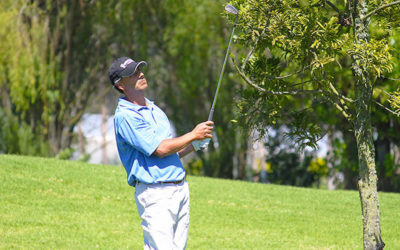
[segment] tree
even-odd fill
[[[222,1],[209,0],[205,1],[194,0],[190,1],[177,0],[157,1],[144,1],[130,0],[117,3],[105,1],[101,3],[101,16],[108,17],[115,15],[115,9],[121,9],[121,18],[126,26],[115,30],[113,34],[116,39],[113,43],[113,47],[118,48],[114,51],[110,51],[112,58],[124,54],[145,60],[149,63],[145,73],[149,83],[149,97],[156,100],[156,104],[160,106],[165,111],[177,130],[177,134],[181,134],[191,130],[197,123],[207,119],[224,55],[230,30],[226,28],[226,21],[220,14],[223,9]],[[216,134],[207,154],[197,153],[201,161],[187,162],[190,167],[195,165],[202,170],[195,172],[210,176],[231,178],[237,142],[243,139],[236,135],[237,128],[230,121],[234,116],[234,104],[233,100],[239,80],[229,75],[234,69],[228,65],[223,82],[223,89],[220,93],[219,100],[215,113]],[[111,19],[113,25],[120,23],[119,19]]]
[[[97,40],[98,27],[92,20],[96,14],[95,1],[86,2],[82,1],[3,1],[1,11],[2,24],[0,31],[0,35],[2,42],[0,64],[0,81],[2,101],[5,105],[0,111],[5,114],[1,119],[0,123],[3,128],[0,135],[6,142],[0,150],[7,153],[32,154],[36,155],[51,156],[70,146],[73,139],[73,130],[89,104],[93,93],[93,82],[98,83],[107,78],[98,76],[100,56],[102,43]]]
[[[156,1],[120,0],[108,1],[104,0],[94,1],[85,0],[57,1],[42,0],[38,1],[17,1],[5,0],[0,11],[0,37],[2,41],[0,48],[0,152],[50,156],[63,154],[68,158],[68,150],[75,138],[74,129],[85,111],[101,112],[99,103],[113,107],[116,97],[115,92],[108,92],[111,88],[107,74],[108,67],[115,58],[124,55],[140,60],[147,60],[149,64],[145,73],[150,82],[149,97],[156,100],[158,105],[165,110],[176,128],[178,135],[191,130],[197,123],[207,119],[226,45],[226,38],[231,30],[226,28],[226,20],[219,14],[223,9],[222,1],[194,1],[172,0]],[[244,138],[235,136],[237,128],[229,122],[234,115],[233,100],[238,79],[229,79],[230,74],[234,69],[228,65],[215,115],[217,143],[210,145],[208,154],[199,153],[203,173],[210,176],[231,177],[236,143]]]
[[[264,133],[267,126],[286,119],[294,129],[288,135],[303,145],[315,146],[323,134],[322,123],[312,111],[324,103],[333,106],[351,125],[357,145],[359,169],[358,185],[363,217],[364,249],[382,249],[384,245],[381,236],[379,204],[377,190],[377,176],[375,166],[375,153],[371,123],[371,107],[376,104],[381,105],[395,114],[399,114],[399,92],[387,93],[391,108],[385,103],[380,103],[373,98],[373,92],[379,90],[378,79],[392,71],[392,53],[389,39],[393,31],[400,23],[399,7],[400,1],[367,1],[363,0],[331,1],[325,0],[303,1],[286,0],[276,1],[269,0],[255,1],[236,0],[231,3],[238,7],[242,22],[239,25],[243,33],[239,39],[249,50],[247,56],[243,57],[241,66],[236,65],[237,71],[251,88],[244,91],[239,106],[241,125],[257,128]],[[344,93],[338,77],[345,72],[351,72],[352,81],[345,83],[352,91]],[[294,97],[302,97],[302,107],[292,105]],[[384,33],[376,34],[371,29],[372,25],[380,26]],[[343,63],[350,61],[350,65]]]

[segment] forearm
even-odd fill
[[[191,144],[194,140],[201,140],[207,138],[212,138],[212,131],[214,122],[210,121],[206,121],[197,125],[192,131],[182,136],[176,138],[163,140],[155,151],[154,154],[161,158],[175,153],[179,152],[180,158],[187,154],[194,150]]]
[[[184,148],[178,152],[180,158],[182,158],[193,151],[194,151],[194,149],[191,143]]]
[[[191,147],[191,142],[196,139],[192,132],[190,132],[186,134],[176,138],[163,140],[155,151],[154,154],[161,158],[175,153],[179,152],[181,158],[181,153],[187,153],[184,155],[191,152],[186,152],[186,150]]]

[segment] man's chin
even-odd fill
[[[141,83],[144,88],[147,88],[148,86],[146,79],[145,81],[144,79]]]
[[[147,88],[148,86],[148,85],[146,80],[142,80],[138,82],[137,81],[136,88],[138,89],[142,89],[142,90]]]
[[[143,83],[142,82],[141,87],[142,89],[146,89],[148,86],[147,82]]]

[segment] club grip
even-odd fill
[[[208,121],[212,121],[214,110],[214,108],[211,108],[208,119]]]

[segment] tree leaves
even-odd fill
[[[398,90],[391,94],[391,98],[389,99],[388,100],[391,106],[395,111],[396,114],[397,112],[397,116],[400,116],[400,89],[398,89]]]
[[[304,94],[306,101],[301,100],[297,102],[291,97],[279,95],[275,96],[262,94],[242,95],[241,106],[246,101],[250,103],[264,104],[265,111],[269,114],[275,111],[280,115],[283,107],[289,103],[294,118],[297,111],[311,107],[311,98],[324,102],[328,101],[341,113],[348,119],[353,119],[352,113],[352,99],[342,95],[342,90],[335,89],[342,75],[347,75],[351,68],[348,61],[355,58],[353,66],[358,65],[372,76],[379,77],[383,74],[389,73],[393,70],[391,51],[386,35],[372,34],[372,39],[358,42],[348,24],[343,23],[343,18],[349,15],[343,5],[334,1],[325,6],[326,1],[316,1],[302,2],[286,0],[274,1],[244,1],[236,0],[231,3],[240,7],[242,22],[239,26],[243,29],[239,40],[249,47],[254,46],[254,30],[259,30],[262,24],[267,23],[266,31],[254,49],[256,51],[244,66],[246,75],[250,77],[254,84],[271,92],[278,91],[297,93],[310,90],[324,90],[324,95],[313,96]],[[294,141],[307,143],[317,140],[319,136],[310,136],[319,134],[318,127],[318,120],[312,127],[310,122],[309,127],[301,123],[293,124],[294,128],[292,134]],[[252,115],[265,116],[265,112],[258,112],[250,107],[246,108],[253,110]],[[279,116],[273,121],[287,122],[286,118]],[[301,119],[307,120],[311,114],[302,114]],[[387,31],[388,27],[383,24],[383,34]],[[254,118],[246,118],[251,121],[262,120]],[[380,6],[385,2],[379,1],[375,5]],[[273,124],[264,121],[263,125]],[[355,83],[348,81],[347,86]],[[338,11],[331,12],[332,8]],[[371,3],[371,9],[375,4]],[[267,97],[268,100],[260,100]],[[349,93],[354,93],[351,89]],[[250,122],[251,125],[258,126]],[[285,75],[290,77],[281,77]]]
[[[354,43],[353,48],[348,51],[349,55],[350,55],[356,58],[355,63],[363,69],[377,75],[377,77],[380,77],[382,73],[389,73],[392,71],[393,67],[391,63],[392,58],[389,47],[386,40],[379,40],[371,39],[368,43],[364,41],[360,41],[359,43]]]

